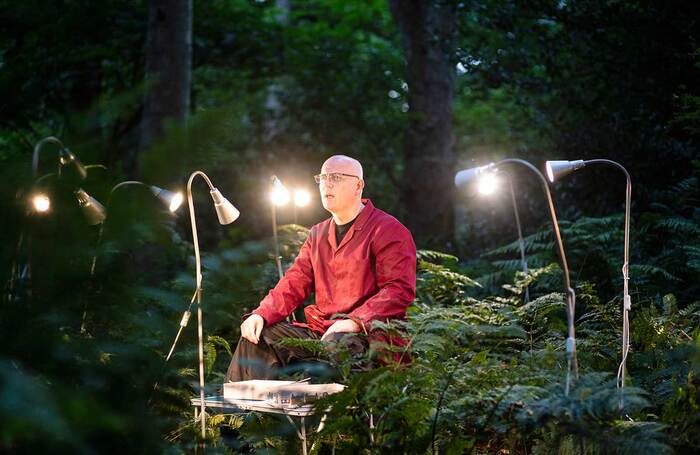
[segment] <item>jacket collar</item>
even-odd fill
[[[365,206],[363,210],[359,213],[349,231],[345,235],[339,246],[337,245],[336,234],[336,225],[332,217],[330,219],[328,235],[328,241],[334,252],[341,248],[344,245],[353,237],[354,231],[362,229],[374,210],[374,207],[370,199],[364,198],[363,197],[362,202]]]

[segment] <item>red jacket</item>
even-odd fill
[[[274,324],[284,319],[299,306],[315,291],[315,303],[304,308],[307,324],[295,323],[322,334],[338,319],[348,318],[358,323],[366,334],[370,331],[372,321],[405,317],[406,309],[414,300],[416,289],[416,248],[411,234],[398,220],[379,209],[375,208],[369,199],[362,199],[365,206],[338,246],[336,241],[335,224],[332,217],[312,227],[294,263],[279,282],[268,294],[253,313],[263,316],[267,324]]]

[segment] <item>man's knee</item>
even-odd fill
[[[261,341],[267,344],[271,344],[277,341],[283,337],[280,332],[276,324],[268,326],[269,325],[265,325],[261,331],[259,338],[259,342]]]
[[[269,344],[277,342],[283,339],[292,338],[301,338],[303,339],[310,338],[309,331],[295,326],[283,321],[270,325],[265,325],[262,330],[259,339]]]

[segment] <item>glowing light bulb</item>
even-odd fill
[[[554,182],[555,178],[554,173],[552,167],[552,163],[549,161],[547,161],[546,164],[546,171],[548,178],[550,182]]]
[[[169,207],[170,212],[175,212],[181,205],[183,201],[183,194],[178,192],[173,196],[170,202]]]
[[[275,205],[280,206],[286,205],[289,201],[291,197],[288,190],[285,188],[276,188],[271,192],[270,197],[272,201]]]
[[[285,205],[290,201],[291,197],[290,193],[277,177],[273,176],[272,190],[270,194],[271,201],[277,206],[281,206]]]
[[[494,173],[487,173],[480,177],[477,189],[480,194],[485,195],[489,195],[494,193],[497,189],[499,185],[499,181]]]
[[[301,189],[297,189],[294,193],[294,201],[295,205],[299,207],[303,207],[307,206],[310,202],[311,198],[310,193],[305,190]]]
[[[50,209],[50,199],[46,195],[42,194],[38,194],[32,197],[32,204],[36,212],[45,213]]]

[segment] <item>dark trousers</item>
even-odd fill
[[[293,372],[295,366],[300,367],[296,370],[319,373],[313,376],[323,376],[332,373],[332,369],[323,367],[318,361],[319,357],[311,351],[301,347],[285,345],[281,345],[279,341],[286,338],[309,339],[320,340],[320,335],[309,329],[295,326],[286,322],[280,322],[263,328],[257,345],[243,338],[240,338],[225,377],[226,382],[234,382],[255,379],[276,379],[281,372],[288,373]],[[328,338],[328,348],[332,358],[336,348],[340,343],[344,351],[355,357],[361,356],[368,346],[367,338],[361,334],[350,334],[336,333]]]

